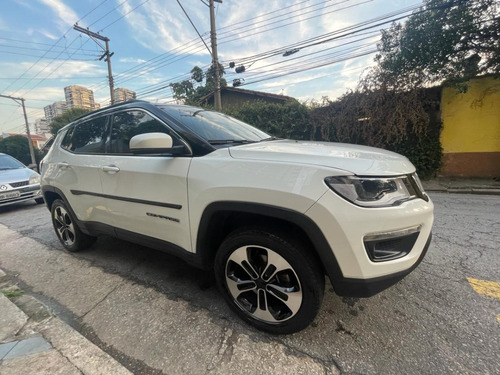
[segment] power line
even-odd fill
[[[107,28],[111,26],[137,9],[149,1],[150,0],[146,0],[141,3],[142,4],[137,5],[137,6],[126,13],[109,24],[101,29],[101,31],[103,31]]]
[[[32,44],[46,46],[53,46],[52,44],[48,43],[35,42],[9,38],[0,37],[0,40],[12,41],[17,43]],[[96,52],[96,50],[88,49],[78,49],[85,52]],[[56,46],[53,48],[71,49],[73,48],[68,48],[60,46]],[[28,47],[16,47],[17,48],[30,48]],[[9,47],[14,47],[14,46],[9,45]]]
[[[378,27],[384,24],[390,23],[408,16],[407,15],[396,18],[388,19],[399,14],[404,14],[416,9],[420,6],[412,6],[398,11],[389,13],[357,24],[346,27],[299,42],[265,52],[239,59],[231,60],[238,64],[246,64],[282,54],[286,51],[292,49],[302,49],[328,42],[343,38],[347,36]],[[379,21],[386,21],[369,26],[363,27]],[[230,61],[229,59],[224,62]]]
[[[22,78],[27,73],[37,64],[44,58],[46,54],[44,54],[24,72],[23,72],[19,78]],[[108,1],[109,0],[104,0],[95,7],[90,11],[86,13],[83,17],[80,18],[77,22],[82,20],[93,12],[98,8]],[[54,48],[60,41],[64,39],[67,34],[72,30],[71,26],[53,45]],[[7,90],[18,81],[16,79],[15,81],[9,84],[4,90],[5,91]],[[17,93],[20,90],[16,90]],[[51,51],[51,49],[48,50]]]
[[[289,21],[291,17],[289,15],[300,12],[300,16],[320,11],[324,11],[324,9],[330,8],[346,2],[353,1],[351,0],[343,0],[336,3],[325,6],[325,7],[304,12],[304,10],[319,5],[326,3],[333,0],[327,0],[320,3],[311,5],[294,11],[289,12],[263,20],[254,23],[249,25],[245,25],[239,26],[230,30],[221,32],[220,35],[237,32],[238,30],[248,28],[251,30],[254,29],[257,24],[263,23],[274,19],[284,17],[288,17],[285,19],[279,20],[268,23],[257,27],[258,28],[264,27],[282,22]],[[315,18],[327,14],[334,13],[332,12],[328,12],[310,18]],[[292,23],[301,22],[308,19],[302,19]],[[222,37],[221,40],[228,38],[226,37]],[[250,30],[245,30],[242,32],[249,31]],[[290,23],[286,25],[293,24]],[[368,1],[374,1],[370,0]]]

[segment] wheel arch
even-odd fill
[[[50,185],[42,186],[42,191],[47,207],[51,212],[53,203],[55,200],[60,199],[65,203],[67,207],[74,219],[74,221],[78,226],[79,229],[84,233],[88,235],[90,234],[86,227],[78,220],[76,215],[68,201],[64,193],[59,189]]]
[[[196,251],[202,264],[212,267],[216,252],[225,237],[234,230],[243,226],[250,226],[261,225],[274,228],[280,231],[287,230],[304,241],[311,246],[324,271],[333,283],[343,277],[337,261],[325,237],[317,225],[304,214],[292,210],[265,204],[230,201],[220,201],[209,204],[203,212],[198,229],[196,244]]]

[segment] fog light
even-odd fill
[[[370,259],[375,262],[379,262],[393,260],[407,255],[413,247],[418,237],[422,226],[422,225],[397,231],[378,233],[364,236],[364,245]]]

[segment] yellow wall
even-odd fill
[[[500,152],[500,80],[489,77],[471,80],[469,83],[468,92],[459,94],[455,88],[443,88],[441,105],[443,126],[441,137],[441,142],[444,153],[487,152]]]

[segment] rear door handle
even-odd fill
[[[120,168],[119,168],[115,166],[112,165],[108,166],[103,166],[102,169],[105,172],[110,174],[114,174],[120,171]]]
[[[64,169],[69,168],[69,164],[66,162],[58,162],[57,165],[59,168]]]

